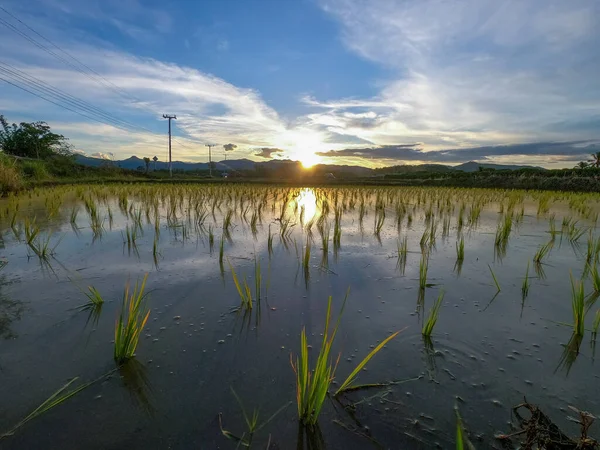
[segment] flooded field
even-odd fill
[[[511,408],[527,397],[571,436],[579,436],[578,425],[567,420],[569,404],[592,413],[600,411],[599,372],[594,362],[598,312],[600,235],[597,231],[599,195],[542,192],[386,187],[295,188],[249,185],[111,185],[34,190],[0,202],[4,266],[0,272],[0,423],[1,448],[119,449],[124,448],[280,448],[454,448],[458,410],[471,441],[478,448],[503,448],[494,435],[511,432]],[[361,361],[376,349],[371,359],[362,368]],[[327,311],[331,295],[331,315],[328,328]],[[356,377],[343,383],[357,368]]]

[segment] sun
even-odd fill
[[[301,154],[298,155],[298,158],[304,168],[308,169],[321,162],[321,158],[314,153],[306,151]]]

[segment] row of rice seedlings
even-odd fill
[[[574,279],[571,272],[570,277],[572,292],[572,302],[573,324],[574,335],[583,336],[585,329],[585,294],[583,281]]]
[[[333,343],[339,327],[348,296],[347,293],[338,316],[335,326],[331,330],[331,314],[332,296],[329,297],[322,343],[319,351],[314,369],[310,371],[309,358],[309,349],[305,327],[301,332],[300,356],[295,359],[290,354],[290,362],[296,377],[296,396],[299,420],[306,425],[315,425],[317,421],[330,387],[334,379],[341,353],[334,362],[331,353]],[[372,357],[377,353],[392,339],[400,332],[396,332],[385,339],[368,354],[356,367],[334,393],[334,397],[348,390],[360,388],[354,385],[358,375]]]
[[[437,322],[439,316],[439,312],[441,308],[444,296],[444,292],[442,289],[439,294],[437,299],[430,310],[428,317],[423,326],[422,331],[422,335],[426,337],[430,337]]]
[[[148,320],[151,310],[147,307],[145,289],[148,274],[145,274],[141,283],[136,282],[135,286],[131,292],[129,280],[127,281],[123,295],[121,310],[117,319],[115,329],[114,358],[117,364],[123,364],[134,356],[142,332]]]

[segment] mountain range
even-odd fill
[[[482,163],[472,161],[455,166],[449,166],[438,164],[406,165],[395,166],[391,168],[384,169],[387,173],[398,172],[412,172],[419,171],[442,172],[451,171],[476,172],[481,167],[485,169],[506,170],[515,170],[525,168],[541,169],[540,167],[517,165],[502,165]],[[261,169],[274,170],[282,166],[298,162],[286,160],[274,160],[258,162],[247,159],[233,159],[214,162],[214,169],[224,172],[230,172]],[[81,155],[77,155],[76,160],[78,164],[94,167],[100,167],[109,164],[122,168],[132,170],[145,169],[145,164],[143,159],[136,156],[132,156],[126,159],[113,161]],[[338,172],[342,171],[357,176],[371,176],[383,169],[373,169],[360,166],[349,166],[320,164],[315,166],[320,172]],[[174,170],[195,171],[201,171],[208,170],[208,163],[200,163],[173,161],[172,166]],[[168,163],[162,161],[150,161],[150,170],[168,170]]]

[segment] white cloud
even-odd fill
[[[552,140],[598,138],[598,129],[576,127],[600,115],[600,87],[595,76],[600,66],[594,57],[600,37],[600,29],[593,23],[598,11],[595,1],[564,2],[557,0],[508,1],[482,0],[446,1],[428,0],[382,1],[350,0],[324,0],[320,3],[326,11],[338,19],[342,27],[344,43],[360,56],[388,67],[398,75],[385,83],[376,98],[319,101],[309,97],[302,99],[306,104],[326,111],[310,115],[309,119],[314,126],[359,137],[380,144],[423,142],[426,149],[433,149]],[[373,119],[362,121],[348,114],[373,114]],[[568,122],[576,125],[570,128],[558,125]]]

